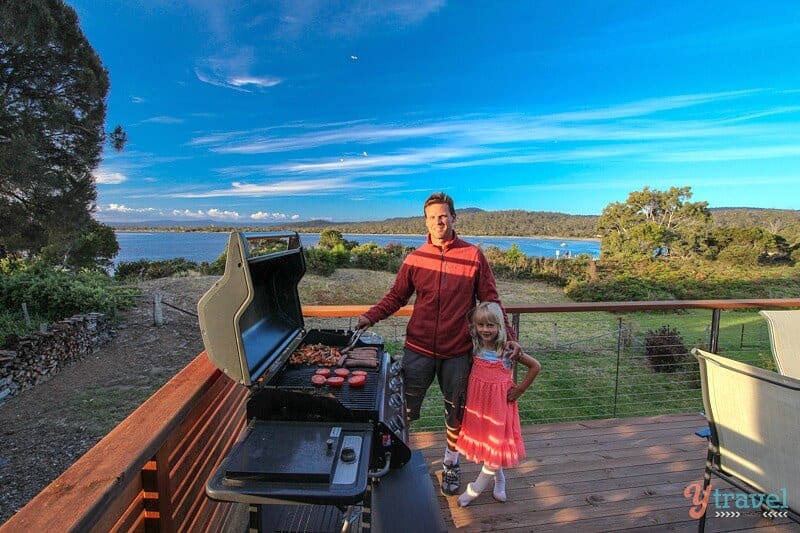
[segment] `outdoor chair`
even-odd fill
[[[772,353],[779,373],[796,378],[800,378],[800,310],[763,311],[759,312],[767,321]]]
[[[719,505],[720,499],[712,497],[705,500],[717,504],[716,511],[726,513],[743,513],[762,510],[766,517],[787,517],[800,524],[800,461],[798,457],[798,444],[800,440],[800,379],[782,375],[694,348],[692,352],[699,362],[703,399],[710,432],[702,495],[708,490],[716,494],[710,484],[712,474],[726,481],[743,493],[733,494],[744,498],[722,498],[723,506]],[[706,505],[697,525],[700,532],[704,530],[708,505]]]

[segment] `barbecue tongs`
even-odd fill
[[[344,354],[351,350],[356,344],[361,336],[367,329],[367,327],[363,327],[355,330],[352,335],[350,340],[346,347],[341,350],[340,353]]]

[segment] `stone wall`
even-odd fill
[[[101,313],[90,313],[75,316],[49,325],[46,330],[18,338],[11,349],[0,350],[0,404],[6,399],[51,378],[63,367],[92,353],[113,337],[115,331],[109,318]]]

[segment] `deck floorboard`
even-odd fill
[[[506,470],[508,503],[496,503],[488,489],[466,508],[459,508],[456,497],[441,496],[438,488],[444,445],[444,431],[411,433],[411,447],[422,452],[431,472],[430,479],[435,486],[442,514],[450,531],[495,531],[518,532],[568,530],[582,533],[629,530],[658,532],[669,531],[697,531],[697,521],[688,516],[692,502],[684,496],[685,486],[702,481],[707,445],[695,432],[706,427],[705,419],[699,413],[623,419],[610,419],[525,426],[522,431],[526,442],[527,457],[517,468]],[[799,526],[786,519],[766,519],[757,511],[745,511],[738,517],[718,517],[713,498],[709,505],[706,532],[753,531],[768,533],[800,530]],[[462,461],[462,485],[477,477],[480,466]],[[738,492],[719,478],[713,478],[711,487],[730,492]]]

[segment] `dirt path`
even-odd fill
[[[124,312],[115,337],[91,356],[65,367],[50,380],[24,392],[0,405],[0,525],[9,518],[73,463],[148,397],[202,351],[203,346],[196,317],[168,307],[164,308],[165,325],[158,327],[153,324],[153,293],[159,291],[164,302],[195,313],[197,299],[214,283],[215,277],[189,277],[148,281],[141,284],[143,292],[136,307]]]

